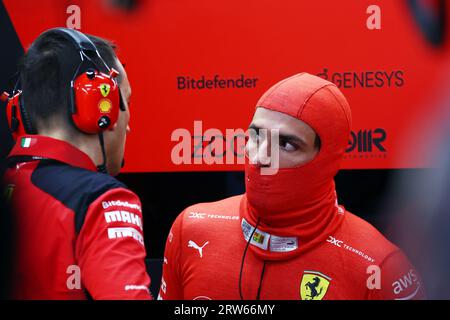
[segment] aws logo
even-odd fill
[[[396,300],[408,300],[414,298],[414,297],[418,292],[420,288],[420,282],[418,278],[413,269],[410,269],[408,273],[404,274],[403,276],[392,283],[393,291],[397,296],[409,292],[411,292],[411,288],[415,287],[415,289],[412,293],[405,297],[400,298],[396,298]]]
[[[326,293],[332,279],[329,277],[317,271],[304,271],[300,287],[300,295],[302,300],[322,300]]]

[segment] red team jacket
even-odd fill
[[[97,172],[96,167],[88,156],[68,143],[47,137],[45,136],[21,136],[8,157],[9,167],[5,176],[5,181],[14,214],[14,244],[15,251],[13,285],[13,299],[85,299],[89,297],[96,299],[151,299],[149,291],[150,278],[146,273],[141,204],[138,197],[121,183],[109,175]]]
[[[264,108],[294,117],[308,124],[320,138],[321,146],[313,160],[295,167],[279,168],[275,174],[263,174],[260,163],[247,161],[245,167],[246,194],[211,203],[198,204],[187,208],[175,221],[166,243],[162,282],[159,297],[165,299],[295,299],[311,300],[332,299],[413,299],[424,297],[423,285],[417,272],[402,252],[368,223],[357,217],[338,204],[334,180],[347,145],[351,129],[351,112],[345,97],[333,83],[306,73],[301,73],[281,81],[269,89],[258,101],[257,108]],[[252,126],[274,128],[278,126],[280,136],[295,135],[280,117],[275,124],[255,118]],[[256,143],[250,138],[249,143]]]

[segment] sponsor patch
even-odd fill
[[[143,230],[142,220],[139,215],[126,211],[122,211],[116,210],[118,211],[109,211],[104,213],[105,219],[107,223],[116,222],[124,222],[136,225],[137,226],[142,230]]]
[[[241,224],[245,240],[249,242],[249,239],[253,232],[253,235],[251,240],[250,243],[264,250],[267,250],[270,236],[269,234],[262,231],[258,229],[254,230],[256,229],[248,223],[245,219],[242,219],[242,223]]]
[[[144,245],[144,241],[143,237],[141,233],[135,229],[131,227],[124,227],[120,228],[108,228],[108,238],[111,239],[123,238],[130,237],[136,240],[143,245]]]
[[[296,237],[280,237],[272,235],[270,239],[270,251],[273,252],[288,252],[296,250],[298,247],[298,241]]]

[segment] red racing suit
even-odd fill
[[[213,203],[197,204],[186,209],[178,217],[174,223],[167,239],[165,252],[162,283],[158,299],[240,299],[239,282],[241,286],[243,299],[256,299],[260,290],[259,299],[317,300],[322,299],[395,299],[400,300],[424,298],[424,289],[419,275],[402,252],[367,222],[347,211],[341,206],[335,211],[338,218],[335,230],[309,250],[293,257],[288,256],[289,248],[296,245],[290,237],[284,237],[256,230],[253,234],[249,249],[244,256],[247,240],[253,230],[253,226],[246,221],[247,200],[244,194]],[[242,275],[239,270],[243,264]]]
[[[8,157],[8,168],[5,174],[4,180],[14,219],[14,251],[13,299],[150,299],[149,287],[150,279],[146,271],[145,262],[146,251],[144,245],[141,205],[139,198],[124,185],[109,175],[97,172],[96,167],[87,155],[68,143],[48,137],[34,135],[20,137]]]

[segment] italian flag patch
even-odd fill
[[[25,148],[29,148],[31,143],[31,138],[27,138],[25,137],[21,139],[21,147]]]

